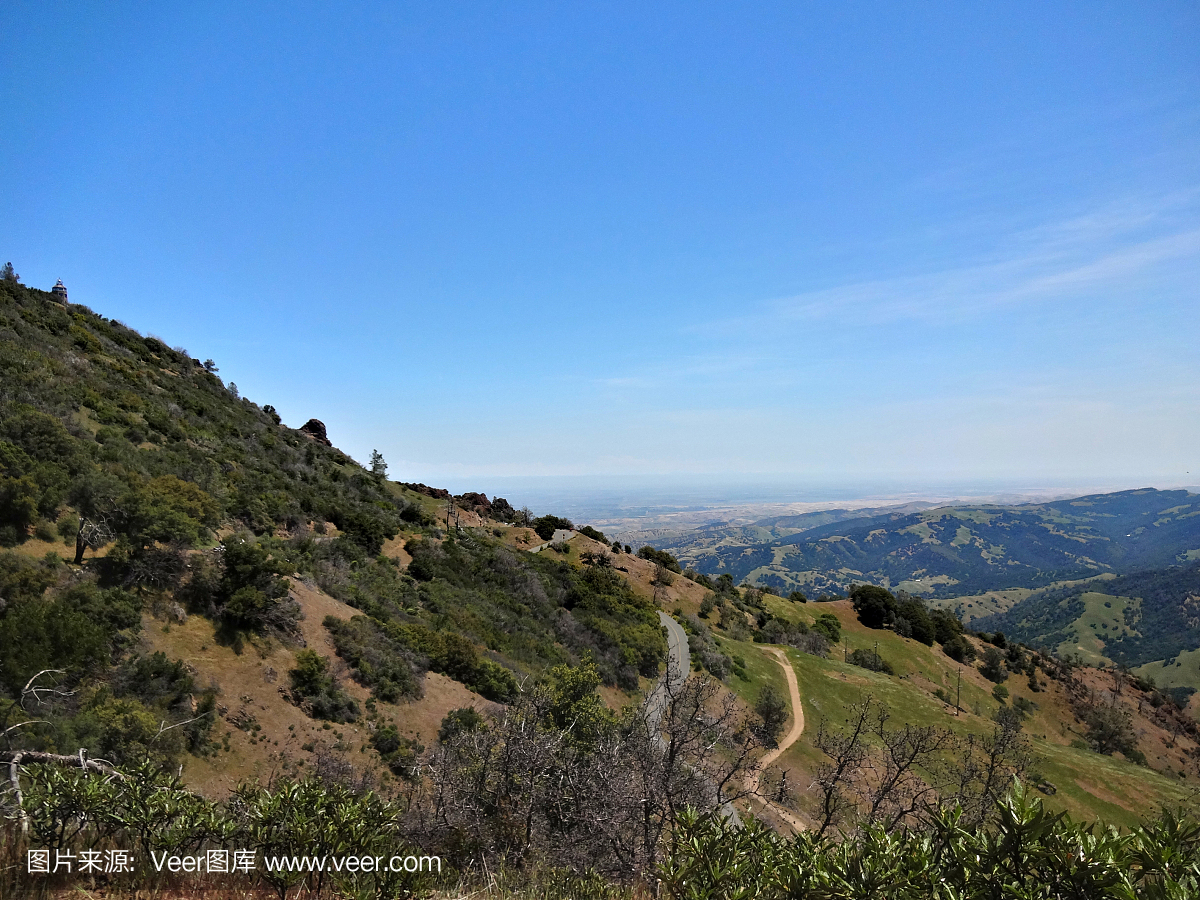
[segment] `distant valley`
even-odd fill
[[[786,593],[796,589],[808,594],[843,593],[854,583],[867,582],[933,597],[953,597],[1014,588],[1040,588],[1058,582],[1181,564],[1200,558],[1200,496],[1184,490],[1164,491],[1146,488],[1042,503],[914,508],[915,504],[890,510],[828,510],[800,516],[763,520],[747,526],[704,528],[658,542],[700,573],[714,575],[728,572],[737,583],[746,580]]]
[[[845,594],[854,583],[868,583],[923,596],[932,604],[951,610],[975,630],[1000,630],[1023,643],[1096,665],[1124,664],[1185,696],[1200,686],[1200,493],[1149,488],[1012,506],[993,504],[932,507],[916,503],[888,509],[827,510],[803,515],[765,518],[750,524],[700,528],[659,541],[685,564],[710,577],[728,572],[737,583],[751,582],[785,595],[798,590],[811,599]]]

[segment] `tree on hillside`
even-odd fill
[[[1004,667],[1004,654],[998,649],[990,646],[984,653],[980,669],[981,673],[991,681],[999,683],[1006,679],[1007,673]]]
[[[572,530],[574,526],[572,522],[568,519],[552,515],[544,515],[534,519],[530,523],[538,535],[544,541],[551,540],[556,530]]]
[[[79,523],[76,536],[75,565],[82,564],[85,551],[89,549],[95,550],[114,539],[116,535],[116,524],[123,515],[121,500],[126,490],[125,484],[116,477],[103,472],[93,472],[80,478],[72,488],[69,499],[78,511]]]
[[[1124,707],[1098,704],[1085,710],[1083,717],[1088,729],[1088,740],[1096,752],[1109,755],[1117,751],[1127,755],[1136,748],[1137,741],[1131,714]]]
[[[505,498],[497,497],[491,501],[491,518],[499,521],[510,522],[515,519],[517,512]]]
[[[959,618],[949,611],[942,609],[937,609],[929,611],[929,616],[934,628],[936,641],[944,645],[962,633],[963,625]]]
[[[896,612],[896,604],[895,597],[885,589],[874,585],[862,584],[853,586],[850,591],[850,599],[861,622],[868,628],[882,629],[894,619]]]
[[[0,270],[0,280],[15,283],[19,283],[20,277],[15,271],[12,262],[7,262]]]
[[[958,662],[973,662],[976,657],[976,651],[973,644],[961,635],[957,635],[943,643],[943,652],[948,656]]]
[[[761,721],[757,727],[758,735],[768,747],[775,747],[788,717],[788,703],[782,693],[771,684],[766,684],[760,693],[754,708]]]
[[[372,449],[370,460],[370,470],[373,475],[379,478],[385,477],[388,467],[382,454],[377,450]]]
[[[645,545],[638,550],[637,555],[641,558],[650,561],[675,573],[682,573],[682,568],[676,558],[667,551],[659,550],[650,545]]]
[[[896,631],[904,636],[912,638],[928,646],[932,646],[936,638],[937,630],[922,599],[901,591],[896,602]]]

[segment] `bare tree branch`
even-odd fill
[[[42,701],[42,694],[47,693],[62,697],[71,696],[74,692],[62,690],[56,687],[35,687],[34,683],[43,675],[50,674],[64,674],[65,670],[53,669],[44,669],[35,674],[26,684],[21,692],[20,706],[25,709],[25,702],[28,697],[32,697],[39,705]]]

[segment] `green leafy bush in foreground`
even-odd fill
[[[889,830],[875,825],[841,844],[804,833],[786,839],[755,822],[736,830],[719,819],[688,812],[681,817],[675,848],[660,871],[665,896],[685,900],[732,898],[838,900],[944,900],[1192,900],[1200,896],[1200,821],[1166,812],[1157,821],[1124,834],[1112,828],[1073,822],[1065,813],[1052,814],[1018,781],[989,826],[976,831],[961,827],[959,810],[951,806],[935,812],[923,830]]]
[[[804,833],[786,839],[752,819],[737,829],[721,818],[687,809],[679,816],[664,863],[658,869],[659,896],[677,900],[725,900],[729,898],[835,900],[1193,900],[1200,895],[1200,821],[1170,812],[1128,834],[1052,813],[1018,782],[987,828],[966,830],[953,806],[934,813],[923,828],[911,830],[871,827],[842,843]],[[148,864],[152,853],[200,853],[218,847],[253,849],[259,856],[423,853],[421,828],[406,824],[404,805],[319,780],[240,787],[225,804],[205,800],[183,789],[178,780],[145,767],[117,779],[47,767],[32,773],[26,796],[30,817],[25,838],[16,827],[0,830],[0,893],[14,897],[69,884],[63,877],[22,875],[25,848],[41,847],[68,852],[127,847],[138,861],[135,871],[105,880],[109,892],[197,884],[197,876],[156,874]],[[282,872],[229,876],[227,886],[265,888],[277,896],[418,897],[470,875],[472,860],[447,858],[443,871],[358,873]],[[628,888],[595,875],[532,861],[487,877],[564,887],[538,896],[626,897]],[[630,883],[644,886],[654,880],[654,872],[631,872]]]

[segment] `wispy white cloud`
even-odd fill
[[[633,394],[689,408],[708,403],[782,402],[810,411],[824,404],[856,404],[880,393],[895,399],[909,393],[942,398],[1027,385],[1050,385],[1052,390],[1072,392],[1077,378],[1100,393],[1125,388],[1131,378],[1151,392],[1162,391],[1175,355],[1157,352],[1179,338],[1168,323],[1186,321],[1179,315],[1200,281],[1200,191],[1183,191],[1149,201],[1113,203],[1001,237],[992,255],[967,264],[885,279],[862,280],[751,305],[740,313],[683,325],[666,352],[593,380],[593,387],[622,397],[626,409]],[[1135,340],[1113,343],[1114,333],[1095,331],[1108,314],[1135,311],[1148,330]],[[1069,353],[1053,351],[1042,336],[1046,318],[1029,314],[1051,314],[1056,328],[1070,343]],[[872,360],[851,360],[863,337],[874,342]],[[1104,340],[1105,371],[1093,371],[1097,339]],[[1044,352],[1023,357],[1021,349],[1036,337]],[[997,354],[997,329],[1004,330],[1007,350]],[[903,341],[915,341],[924,349],[907,349]],[[1195,373],[1195,360],[1189,361],[1187,378]],[[892,326],[912,327],[891,333]]]
[[[1056,302],[1080,296],[1084,292],[1103,299],[1147,278],[1173,280],[1195,272],[1200,263],[1200,226],[1195,206],[1196,192],[1190,190],[1163,199],[1156,205],[1141,203],[1112,206],[1084,215],[1050,223],[1006,237],[989,257],[959,266],[891,278],[850,281],[842,285],[763,302],[745,314],[695,324],[692,329],[699,334],[771,333],[771,329],[793,327],[796,323],[851,319],[861,324],[880,324],[902,320],[933,321],[962,320],[1005,307]]]

